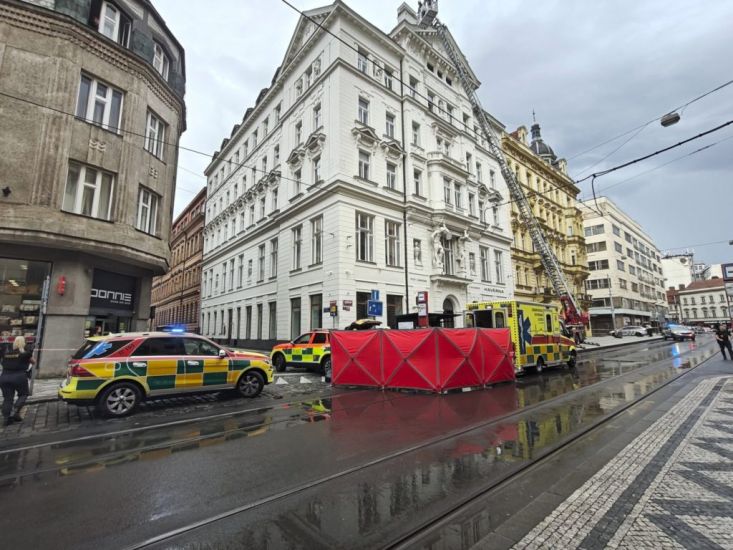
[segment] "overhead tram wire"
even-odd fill
[[[599,177],[603,176],[629,166],[643,161],[658,155],[705,136],[720,130],[732,124],[733,124],[733,119],[718,126],[698,134],[694,136],[670,146],[658,150],[654,152],[602,171],[591,174],[574,182],[577,184],[592,178],[594,180]]]
[[[597,166],[617,152],[627,144],[641,133],[651,122],[650,122],[642,126],[627,139],[618,146],[596,162],[579,171],[578,177],[583,174]]]
[[[80,117],[73,113],[49,106],[38,103],[29,99],[16,96],[0,91],[0,95],[21,102],[26,103],[86,122],[95,124],[93,120]],[[157,138],[156,142],[181,150],[191,152],[205,157],[213,161],[213,155],[209,153],[204,152],[172,142],[168,142]],[[269,171],[261,169],[253,165],[247,165],[243,161],[237,164],[228,159],[223,159],[222,162],[235,165],[232,174],[241,168],[251,169],[258,173],[268,174]],[[611,171],[639,161],[692,140],[717,130],[732,123],[733,121],[729,122],[717,128],[665,149],[643,158],[610,170]],[[140,137],[146,139],[147,135],[118,127],[117,132]],[[550,198],[545,192],[530,190],[527,194],[527,198],[537,197]],[[512,204],[516,202],[514,198],[500,203],[496,203],[492,206],[498,207]],[[280,179],[301,184],[304,182],[286,176],[280,175]],[[319,184],[304,185],[306,192],[319,185]],[[548,181],[551,187],[564,192],[560,187]],[[593,176],[592,174],[583,179],[575,182],[577,184]],[[185,188],[180,188],[193,193],[194,192]],[[602,175],[610,172],[606,171]]]
[[[639,131],[650,124],[661,119],[665,115],[661,115],[616,136],[606,140],[590,148],[569,157],[566,160],[570,161],[585,154],[638,130]],[[713,89],[700,95],[677,107],[666,112],[669,113],[683,109],[701,99],[730,85],[733,84],[733,80],[729,80]],[[581,173],[585,171],[587,169],[582,169]]]
[[[0,91],[0,95],[14,100],[33,105],[40,108],[45,109],[92,124],[97,124],[91,119],[77,116],[75,113],[66,111],[47,105],[42,104],[26,98],[16,96]],[[166,141],[162,139],[154,139],[155,142],[183,151],[189,152],[203,156],[212,161],[214,160],[214,155],[172,142]],[[229,159],[222,159],[223,162],[234,166],[231,172],[233,174],[241,168],[249,169],[265,175],[271,172],[257,167],[257,166],[245,164],[244,160],[238,164]],[[280,180],[288,181],[301,184],[307,192],[321,184],[316,184],[304,185],[303,182],[280,174]],[[137,132],[121,128],[111,131],[147,139],[147,135]],[[530,190],[527,194],[528,199],[535,196],[543,197],[549,200],[551,198],[547,194],[550,190],[543,192]],[[504,202],[496,203],[492,205],[498,207],[513,204],[515,200],[511,199]],[[549,181],[548,183],[551,187],[561,192],[565,192],[563,189]],[[193,193],[191,190],[181,187],[184,190]],[[465,126],[465,123],[455,120]]]
[[[662,168],[668,165],[709,149],[727,140],[733,139],[733,135],[710,144],[706,145],[691,152],[687,153],[669,161],[625,179],[597,190],[599,193],[626,183],[637,178]],[[591,196],[586,199],[579,199],[582,203],[586,200],[590,200]]]
[[[93,120],[78,116],[74,113],[66,111],[25,98],[20,97],[0,91],[0,95],[18,101],[61,114],[92,124],[96,124]],[[358,53],[358,49],[324,27],[319,23],[285,0],[280,0],[287,5],[330,35]],[[194,153],[206,157],[210,162],[214,160],[214,155],[175,143],[155,138],[155,142],[175,148],[179,150]],[[244,160],[238,164],[229,159],[222,159],[223,163],[234,166],[230,173],[233,174],[241,168],[246,168],[265,175],[271,172],[254,166],[247,165]],[[145,134],[121,128],[115,128],[115,132],[148,139]],[[529,190],[527,198],[537,196],[549,199],[551,198],[543,192]],[[279,179],[303,185],[303,182],[281,174]],[[465,128],[467,132],[473,133],[473,129],[459,119],[453,119],[456,123]],[[504,202],[492,204],[497,207],[513,204],[515,200],[511,199]],[[562,192],[566,191],[552,182],[547,182],[551,187]],[[400,79],[393,76],[393,80],[407,86],[413,91],[413,88]],[[308,191],[321,184],[304,185],[305,190]],[[427,97],[415,90],[415,95],[429,101]],[[446,114],[446,109],[441,109],[437,104],[433,104],[436,109]],[[183,187],[182,189],[192,193],[194,192]],[[307,40],[301,48],[305,47]]]

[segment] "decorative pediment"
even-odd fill
[[[302,145],[295,148],[290,154],[286,161],[286,163],[293,167],[297,167],[301,165],[304,157],[305,157],[305,149]]]
[[[302,53],[301,51],[305,42],[311,39],[320,24],[322,24],[334,8],[331,5],[326,7],[309,10],[304,12],[299,21],[286,51],[281,67],[284,69]]]
[[[355,126],[351,132],[359,145],[367,148],[374,149],[380,142],[380,140],[374,129],[368,126]]]
[[[326,135],[321,132],[313,132],[307,139],[304,146],[308,153],[312,157],[321,152],[324,143],[326,139]]]
[[[274,169],[268,173],[263,180],[264,180],[269,184],[277,183],[279,180],[281,176],[281,174],[280,170],[276,170]]]
[[[458,134],[451,128],[446,123],[441,120],[440,122],[436,121],[431,123],[431,128],[433,129],[434,133],[437,138],[441,138],[449,142],[453,142],[457,138]]]
[[[381,147],[385,152],[386,156],[395,160],[401,159],[404,154],[404,150],[401,145],[397,141],[393,139],[389,139],[381,142]]]
[[[486,187],[483,183],[479,183],[478,189],[480,195],[486,196],[490,202],[503,202],[504,198],[501,193],[495,189],[488,187]]]

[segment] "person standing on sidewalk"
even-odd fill
[[[727,324],[722,325],[718,324],[715,329],[715,335],[722,354],[724,359],[726,359],[726,355],[725,350],[728,350],[729,359],[733,360],[733,348],[731,342],[731,334]]]
[[[14,421],[23,421],[20,412],[29,394],[28,374],[33,365],[32,352],[26,349],[25,337],[19,336],[14,339],[11,351],[4,353],[0,359],[3,369],[0,375],[0,387],[3,396],[2,413],[5,427],[9,425]],[[18,395],[13,412],[16,391]]]

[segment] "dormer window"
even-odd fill
[[[158,43],[154,42],[154,48],[153,66],[166,81],[168,79],[169,67],[170,63],[169,59],[162,46]]]
[[[102,4],[98,28],[99,32],[111,39],[116,41],[118,37],[120,21],[121,18],[119,10],[114,5],[104,1]]]
[[[129,40],[131,28],[131,21],[117,6],[110,2],[104,1],[100,3],[93,3],[91,13],[91,24],[96,27],[101,34],[125,47],[129,47]]]

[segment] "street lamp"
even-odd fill
[[[680,119],[680,115],[676,112],[671,112],[661,117],[661,126],[666,127],[676,124]]]

